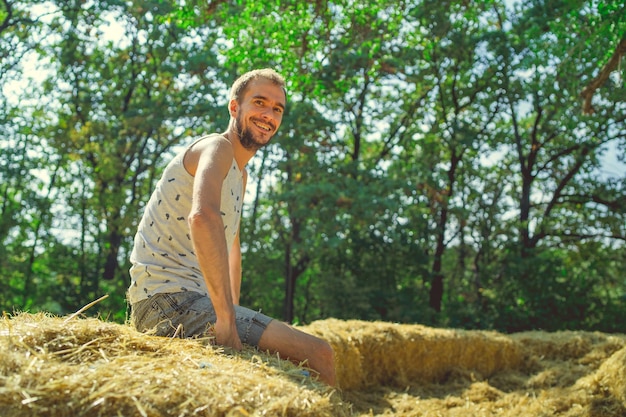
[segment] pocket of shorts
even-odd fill
[[[131,307],[133,310],[131,316],[132,322],[135,328],[140,331],[144,331],[153,327],[158,321],[163,319],[164,315],[162,310],[158,305],[157,300],[161,294],[158,294],[147,299],[140,301]]]
[[[199,293],[195,292],[178,292],[180,293],[164,294],[164,298],[172,309],[179,314],[186,314],[190,310],[194,303],[205,296]]]

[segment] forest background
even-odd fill
[[[68,0],[0,0],[0,307],[4,312],[45,310],[59,315],[71,312],[107,293],[109,297],[88,311],[119,322],[126,319],[129,253],[140,214],[169,157],[200,135],[227,128],[227,88],[240,73],[258,67],[274,67],[288,79],[289,108],[277,137],[252,161],[242,229],[243,267],[242,304],[296,324],[323,318],[375,320],[500,331],[579,329],[626,333],[626,169],[626,90],[625,86],[626,8],[622,0],[461,1],[417,0],[328,1]]]

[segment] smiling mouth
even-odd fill
[[[257,121],[253,121],[253,124],[262,130],[269,133],[270,132],[274,130],[272,125],[263,122]]]

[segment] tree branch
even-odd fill
[[[547,235],[555,237],[559,237],[563,239],[572,239],[578,241],[585,239],[591,239],[595,240],[602,239],[610,239],[621,240],[626,241],[626,236],[617,234],[608,234],[602,235],[594,233],[575,233],[563,232],[561,233],[551,233]]]
[[[603,206],[615,213],[626,212],[626,196],[617,195],[614,199],[609,199],[600,194],[600,192],[594,192],[589,194],[581,194],[561,195],[565,199],[562,201],[573,204],[586,204],[592,202]]]
[[[583,98],[583,104],[582,108],[583,114],[593,114],[595,111],[591,103],[593,96],[598,88],[600,88],[606,81],[610,75],[618,66],[620,60],[626,52],[626,36],[620,40],[620,41],[608,62],[604,65],[597,76],[585,87],[581,93],[581,97]]]
[[[12,4],[10,3],[6,0],[3,1],[6,11],[6,16],[4,20],[0,25],[0,34],[10,26],[13,15]]]

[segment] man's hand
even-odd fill
[[[214,326],[214,333],[217,344],[222,346],[229,347],[235,350],[240,351],[243,347],[237,331],[236,325],[234,320],[230,321],[225,321],[218,318]]]

